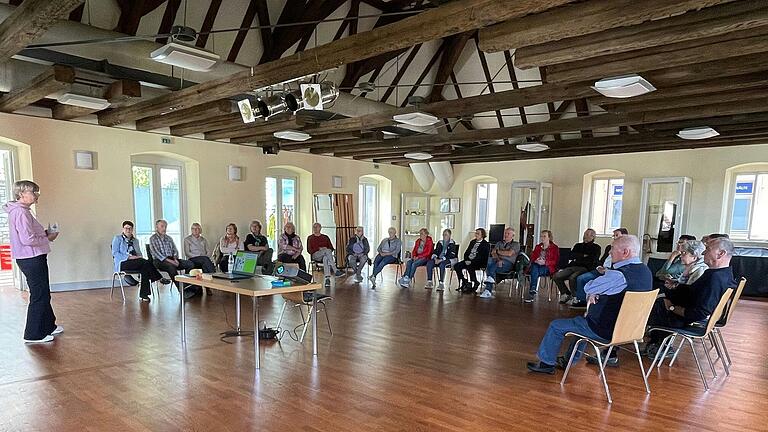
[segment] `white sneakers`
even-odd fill
[[[434,286],[433,281],[429,280],[426,283],[424,288],[427,289],[432,289]]]
[[[407,276],[403,276],[398,282],[400,286],[404,288],[408,288],[410,287],[411,279]]]
[[[37,344],[50,342],[54,340],[54,336],[52,335],[48,335],[43,338],[44,339],[36,340],[32,340],[24,339],[24,343],[29,344]],[[58,331],[58,326],[57,329]]]
[[[443,291],[445,286],[444,285],[444,284],[441,280],[438,284],[437,289],[435,290],[439,291]]]
[[[488,290],[484,290],[479,296],[481,298],[493,298],[493,294]]]
[[[63,326],[57,325],[56,329],[50,334],[54,336],[63,333],[64,330]]]
[[[475,292],[476,294],[480,294],[485,291],[484,283],[479,285]]]
[[[495,279],[493,277],[489,276],[487,276],[485,280],[486,284],[487,283],[495,284]]]

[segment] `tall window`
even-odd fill
[[[154,221],[158,219],[165,219],[168,223],[167,234],[171,236],[176,244],[177,248],[181,247],[182,231],[185,224],[183,220],[182,195],[182,168],[178,166],[171,166],[154,164],[134,163],[132,167],[133,192],[136,236],[144,245],[148,244],[149,238],[154,232]]]
[[[378,220],[378,211],[379,191],[378,184],[372,181],[361,181],[359,184],[359,210],[360,224],[364,229],[365,236],[369,239],[369,242],[375,242],[379,237],[377,232]]]
[[[282,176],[269,176],[265,178],[266,194],[266,218],[265,222],[266,226],[266,232],[264,233],[267,237],[270,245],[276,253],[276,246],[277,238],[282,232],[284,225],[290,221],[296,223],[297,207],[297,189],[298,181],[296,177]]]
[[[734,193],[731,208],[731,219],[729,235],[734,239],[741,240],[757,240],[761,241],[768,240],[768,173],[763,172],[759,173],[741,173],[737,175],[731,189]]]
[[[495,223],[496,219],[497,195],[497,183],[478,183],[476,189],[476,208],[475,223],[476,227],[483,227],[486,229],[490,229],[490,224]]]
[[[598,178],[593,180],[592,187],[589,227],[594,229],[598,235],[610,235],[612,231],[621,227],[622,209],[622,202],[624,183],[623,178]]]
[[[4,203],[12,200],[12,194],[13,184],[15,180],[14,167],[14,158],[15,160],[14,150],[10,147],[0,146],[0,202]],[[5,244],[10,243],[10,236],[8,220],[8,214],[4,211],[0,213],[0,243]]]

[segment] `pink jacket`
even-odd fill
[[[10,201],[2,207],[9,215],[9,224],[12,258],[18,259],[30,258],[49,253],[50,251],[49,241],[43,227],[35,218],[32,214],[29,206],[20,203],[15,201]]]

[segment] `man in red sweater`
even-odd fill
[[[316,222],[312,227],[313,232],[307,239],[307,249],[311,256],[312,262],[323,262],[325,286],[330,286],[330,278],[333,274],[337,277],[344,275],[343,271],[337,269],[333,252],[334,248],[328,236],[321,233],[322,228],[321,224]]]

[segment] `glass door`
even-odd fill
[[[149,239],[155,231],[154,221],[158,219],[165,219],[168,223],[167,234],[172,237],[177,247],[181,247],[183,225],[182,194],[181,182],[182,178],[181,167],[165,166],[146,164],[133,164],[132,169],[135,234],[143,246],[148,244]]]
[[[552,184],[533,181],[513,181],[512,186],[511,216],[512,226],[516,230],[518,240],[521,244],[521,249],[530,254],[533,248],[540,240],[540,231],[551,228]]]
[[[265,180],[266,203],[265,210],[267,228],[266,233],[270,247],[277,253],[277,238],[282,233],[284,225],[289,221],[295,223],[295,219],[297,210],[297,192],[298,179],[294,177],[272,176],[268,176]]]
[[[368,238],[369,242],[372,246],[371,252],[375,251],[373,245],[379,237],[377,232],[378,222],[378,185],[374,183],[362,182],[359,185],[359,210],[360,220],[359,224],[364,228],[364,235]]]
[[[13,273],[13,263],[10,252],[10,237],[8,219],[8,214],[4,211],[0,213],[0,286],[23,286],[17,283]],[[13,184],[15,180],[14,169],[14,157],[13,150],[9,148],[0,148],[0,202],[5,203],[13,199],[12,192]]]
[[[687,208],[690,202],[691,180],[685,177],[675,177],[671,178],[644,178],[641,199],[641,209],[638,233],[644,244],[644,251],[651,254],[671,252],[678,236],[686,233],[687,225]]]

